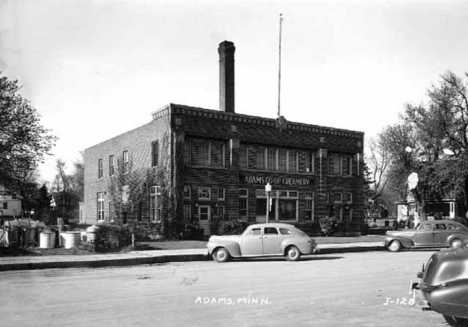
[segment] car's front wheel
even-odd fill
[[[215,250],[212,255],[213,259],[217,262],[225,262],[229,260],[230,256],[229,251],[228,253],[227,249],[221,247]]]
[[[299,250],[296,246],[290,246],[286,249],[286,253],[285,256],[288,261],[297,261],[300,259],[301,255],[301,254]]]
[[[457,327],[468,327],[468,319],[463,318],[459,318],[451,316],[444,315],[444,317],[446,321],[450,326]]]
[[[398,252],[401,248],[401,243],[399,241],[395,240],[393,241],[389,244],[387,248],[388,248],[389,251],[394,252]]]
[[[458,248],[462,247],[462,241],[459,239],[453,239],[450,243],[450,247],[455,249]]]

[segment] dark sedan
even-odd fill
[[[424,297],[425,306],[424,310],[432,310],[443,315],[449,325],[459,327],[468,327],[468,249],[464,247],[462,248],[446,250],[435,252],[424,267],[422,272],[418,273],[418,277],[421,278],[420,282],[412,285],[412,289],[419,289]]]
[[[387,231],[384,246],[388,248],[389,251],[396,252],[403,248],[440,248],[447,247],[458,248],[468,241],[468,228],[461,224],[450,220],[434,220],[432,221],[424,221],[417,224],[413,229],[409,229],[393,231]]]

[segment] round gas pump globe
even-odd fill
[[[408,186],[410,190],[411,190],[415,189],[417,185],[419,180],[418,175],[415,171],[408,176]]]

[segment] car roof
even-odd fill
[[[297,228],[293,225],[284,223],[262,223],[260,224],[253,224],[248,226],[248,227],[253,228],[270,227],[275,227],[292,228]]]
[[[454,224],[461,224],[457,222],[452,220],[429,220],[427,221],[420,221],[420,223],[433,224],[445,223]]]

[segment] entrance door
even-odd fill
[[[207,236],[211,235],[211,229],[210,231],[211,221],[211,217],[210,206],[206,205],[200,205],[199,208],[199,221],[200,225],[204,230],[204,235]]]

